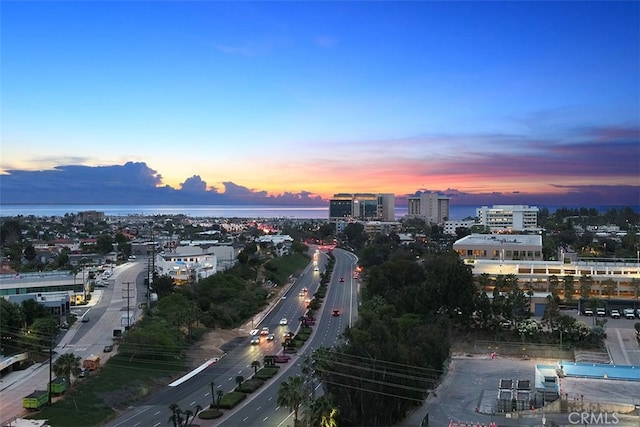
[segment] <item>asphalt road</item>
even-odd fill
[[[182,410],[194,410],[197,405],[206,408],[212,401],[212,382],[215,394],[219,389],[226,393],[232,391],[236,386],[236,377],[241,376],[247,379],[255,372],[251,365],[255,359],[262,363],[264,355],[274,354],[281,350],[281,340],[286,330],[296,330],[299,323],[298,319],[306,312],[304,298],[297,295],[306,286],[309,294],[313,294],[319,286],[320,272],[315,271],[312,262],[288,290],[284,298],[277,301],[263,319],[255,319],[254,329],[258,329],[267,326],[275,335],[275,340],[269,342],[264,340],[258,345],[250,345],[251,327],[247,328],[247,337],[232,341],[225,349],[226,353],[223,357],[180,385],[165,388],[139,404],[135,405],[108,425],[115,427],[158,426],[166,423],[171,415],[169,407],[172,403],[177,403]],[[315,330],[324,332],[315,335],[306,345],[331,345],[352,317],[349,308],[355,305],[355,299],[348,293],[356,289],[350,278],[355,256],[347,252],[335,250],[337,260],[334,270],[334,278],[322,309],[339,305],[347,317],[335,317],[325,314],[318,316]],[[236,410],[228,412],[223,419],[214,420],[216,425],[277,425],[288,417],[289,412],[277,407],[277,391],[280,383],[299,371],[297,364],[298,357],[294,356],[288,364],[282,364],[278,376],[267,383],[265,388],[258,393],[254,393]],[[327,259],[325,254],[317,261],[321,272],[324,268]],[[284,327],[278,324],[281,318],[287,318],[290,323]],[[208,425],[206,420],[197,420],[200,426]],[[339,283],[339,275],[345,276],[345,283]],[[331,290],[334,285],[336,291]]]
[[[85,323],[78,320],[66,332],[61,334],[55,347],[53,361],[62,354],[70,352],[83,359],[91,355],[98,355],[105,361],[112,353],[103,353],[104,345],[112,343],[113,328],[120,328],[121,313],[126,313],[127,299],[131,305],[131,311],[136,310],[136,299],[140,293],[144,294],[145,290],[141,285],[143,281],[141,274],[145,266],[144,261],[132,263],[128,263],[115,267],[108,287],[100,288],[101,292],[96,292],[90,306],[80,306],[72,308],[72,312],[76,312],[81,315],[88,311],[91,319]],[[3,425],[8,420],[23,416],[28,413],[22,407],[22,398],[35,390],[45,389],[49,379],[49,363],[47,361],[40,364],[34,365],[23,371],[12,372],[3,377],[0,395],[0,414]],[[126,298],[126,289],[121,283],[132,282],[129,292],[129,298]]]
[[[332,278],[329,284],[323,305],[318,313],[314,332],[304,347],[299,350],[300,355],[310,354],[316,348],[333,346],[340,337],[345,328],[352,323],[357,316],[358,282],[352,278],[357,259],[354,254],[336,248],[333,252],[336,259]],[[277,403],[277,397],[280,384],[291,376],[301,374],[300,362],[302,358],[298,357],[293,358],[289,365],[283,367],[275,380],[267,382],[258,393],[254,393],[240,407],[228,414],[221,420],[216,420],[215,425],[231,427],[276,426],[282,426],[293,425],[293,419],[287,408],[280,407]],[[331,311],[335,308],[341,310],[342,314],[338,316],[332,316]],[[199,420],[200,426],[214,425],[214,423],[208,424]],[[345,281],[340,281],[341,276]]]

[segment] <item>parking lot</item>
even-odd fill
[[[543,417],[560,425],[571,425],[567,413],[548,413],[542,408],[519,417],[497,412],[498,387],[501,379],[528,380],[533,384],[535,379],[535,365],[540,364],[556,364],[557,360],[526,360],[497,356],[494,360],[488,355],[476,355],[471,357],[461,356],[453,359],[442,382],[427,400],[426,404],[399,425],[404,426],[419,426],[428,417],[428,426],[448,426],[452,420],[455,426],[459,420],[462,424],[487,425],[493,422],[500,426],[540,426]],[[577,378],[563,378],[561,384],[563,396],[571,401],[579,401],[587,408],[607,403],[616,403],[631,406],[640,404],[640,382]],[[621,416],[626,421],[618,425],[640,425],[640,419],[632,415]]]

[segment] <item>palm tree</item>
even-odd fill
[[[259,361],[258,360],[254,360],[251,364],[251,365],[254,369],[254,375],[257,375],[257,371],[260,367],[261,365]]]
[[[184,419],[182,417],[183,413],[178,404],[176,403],[172,403],[169,408],[172,412],[172,414],[169,419],[169,420],[173,425],[175,427],[182,427]]]
[[[616,282],[612,279],[611,280],[610,278],[605,280],[601,283],[601,287],[604,286],[604,290],[607,297],[609,299],[614,292],[616,292],[617,286]]]
[[[222,390],[218,390],[217,392],[216,407],[219,411],[220,407],[220,403],[222,398],[224,394],[224,391]]]
[[[244,381],[244,377],[240,375],[238,376],[236,376],[235,379],[237,386],[238,390],[239,389],[241,385]]]
[[[550,275],[548,279],[548,292],[555,296],[557,295],[557,293],[559,285],[559,280],[557,276],[555,275]]]
[[[307,426],[335,427],[337,426],[335,418],[338,411],[334,406],[330,398],[324,395],[311,402],[309,409],[305,415],[305,419]]]
[[[294,414],[294,426],[298,426],[298,413],[300,406],[306,402],[308,398],[302,377],[298,376],[288,378],[288,380],[282,383],[279,389],[277,402],[278,404],[287,408]]]
[[[638,299],[640,296],[640,279],[636,278],[632,278],[631,282],[630,284],[634,292],[634,299],[636,300],[636,304],[637,306]]]
[[[563,278],[563,290],[565,302],[569,303],[573,301],[574,285],[574,276],[572,275],[565,275]]]
[[[68,384],[71,385],[71,376],[77,377],[81,371],[81,358],[69,352],[61,355],[54,363],[52,367],[54,372],[58,376],[63,376]]]
[[[588,275],[582,275],[579,280],[580,282],[580,293],[582,298],[586,300],[590,296],[593,283],[593,279]]]
[[[211,389],[212,402],[210,408],[213,408],[215,405],[215,397],[214,388],[215,384],[213,381],[210,383]]]

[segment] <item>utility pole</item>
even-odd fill
[[[147,292],[147,308],[150,309],[151,296],[150,298],[151,288],[151,283],[154,276],[155,268],[155,244],[153,236],[153,221],[149,221],[150,231],[150,238],[152,249],[150,267],[148,264],[148,269]]]
[[[49,347],[49,381],[47,390],[48,392],[48,406],[52,406],[52,385],[51,387],[52,381],[52,363],[53,351],[52,353],[53,345],[53,335],[50,336]]]
[[[130,324],[130,286],[131,284],[135,284],[135,282],[122,282],[124,283],[122,284],[127,286],[126,290],[127,292],[126,299],[127,297],[127,324],[125,330],[127,331],[129,330],[131,325]]]

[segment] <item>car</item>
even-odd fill
[[[107,345],[103,348],[103,352],[107,353],[112,351],[113,349],[113,345]]]
[[[270,332],[269,328],[267,327],[263,327],[260,331],[260,335],[268,335]]]
[[[87,376],[88,372],[88,369],[86,368],[81,368],[81,369],[78,376],[79,378],[83,378]]]
[[[340,277],[339,282],[344,282],[344,277]]]
[[[283,318],[279,321],[279,325],[286,325],[288,324],[288,320],[285,318]]]
[[[302,291],[300,291],[298,295],[302,297],[306,296],[304,295],[306,294]]]
[[[341,314],[341,310],[339,309],[332,309],[332,316],[340,316]]]
[[[611,317],[615,319],[619,319],[621,316],[620,311],[617,309],[611,309],[610,312]]]
[[[628,319],[633,319],[635,318],[635,314],[633,308],[624,308],[623,311],[624,317]]]
[[[293,332],[289,331],[288,331],[284,333],[283,337],[286,339],[291,339],[296,335]]]
[[[272,334],[268,334],[266,338],[268,342],[269,341],[273,341],[275,338],[274,334],[270,333]]]
[[[301,291],[304,295],[305,294],[308,292],[308,288],[307,287],[303,287]]]
[[[640,308],[636,309],[636,314],[639,319],[640,317]]]
[[[254,335],[256,336],[252,336],[251,341],[250,340],[251,345],[255,345],[260,344],[260,336],[258,335]]]
[[[600,317],[604,317],[606,315],[606,311],[605,308],[599,307],[597,308],[596,309],[596,315]]]
[[[317,272],[319,271],[319,269],[316,265],[316,267],[314,267],[314,271]]]
[[[593,309],[591,308],[585,308],[584,311],[584,315],[589,316],[593,316],[594,314]]]
[[[286,363],[292,358],[288,355],[284,354],[274,355],[274,362],[277,363]]]
[[[508,320],[504,320],[500,321],[500,326],[504,329],[511,329],[512,325],[512,322]]]

